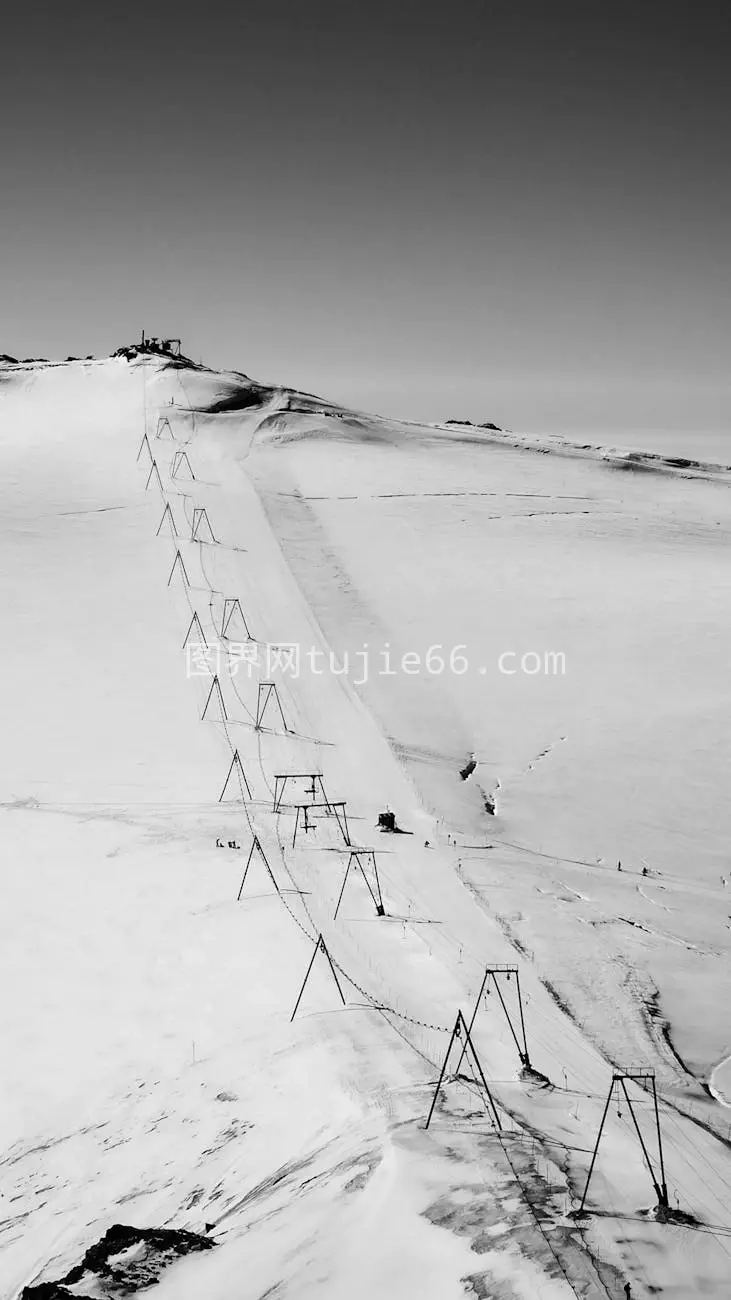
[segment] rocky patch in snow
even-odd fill
[[[191,1232],[168,1229],[143,1229],[117,1224],[109,1229],[101,1240],[88,1250],[80,1263],[73,1268],[60,1281],[43,1283],[24,1287],[19,1300],[67,1300],[71,1297],[91,1294],[111,1300],[119,1300],[154,1284],[167,1266],[184,1255],[213,1248],[214,1243],[210,1239]]]

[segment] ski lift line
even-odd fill
[[[251,727],[252,731],[256,731],[255,724],[255,717],[243,700],[233,677],[231,677],[231,683],[234,693],[242,707],[247,714],[250,721],[248,724]]]
[[[361,995],[367,999],[384,1014],[392,1014],[410,1023],[438,1032],[450,1032],[446,1027],[429,1024],[400,1012],[395,1008],[381,1006],[383,1000],[376,998],[352,979],[342,965],[333,959],[334,966],[356,989]],[[283,895],[282,902],[303,933],[313,942],[313,937],[299,921],[295,915]],[[285,868],[295,889],[301,897],[301,889],[288,867],[280,840],[280,847]],[[229,735],[226,720],[223,719],[223,730],[233,755],[237,752]],[[247,819],[252,835],[256,835],[245,803]],[[315,923],[306,904],[302,904],[313,927]]]
[[[209,596],[208,606],[211,619],[211,623],[215,633],[217,631],[212,611],[212,598],[214,591],[204,571],[204,576],[208,582]],[[249,716],[253,724],[254,720],[254,716],[246,706],[239,693],[231,677],[233,688],[239,702],[244,710]],[[190,598],[189,588],[185,587],[186,598],[193,617],[198,617],[197,612]]]
[[[695,1147],[689,1148],[688,1139],[680,1125],[678,1114],[674,1110],[667,1102],[663,1101],[663,1105],[667,1112],[667,1117],[674,1127],[676,1131],[680,1136],[678,1140],[682,1139],[681,1145],[686,1153],[690,1150],[693,1155],[699,1154]],[[700,1156],[704,1163],[723,1184],[731,1194],[731,1184],[705,1156]],[[715,1134],[711,1134],[720,1141],[726,1141]],[[687,1164],[688,1162],[687,1154],[683,1156],[681,1151],[681,1158],[685,1158]]]
[[[641,1278],[646,1287],[648,1281],[647,1274],[639,1258],[632,1242],[625,1237],[623,1242],[624,1248],[632,1261],[632,1271],[634,1278]],[[609,1196],[605,1193],[610,1216],[616,1219],[623,1219],[625,1214],[617,1207],[616,1203],[612,1202]]]
[[[396,1011],[392,1008],[394,1014],[401,1016],[410,1023],[417,1024],[422,1027],[431,1029],[442,1032],[449,1032],[448,1028],[441,1026],[436,1026],[413,1017],[409,1017],[404,1013]],[[372,996],[364,990],[359,988],[358,990],[364,996]],[[346,971],[341,972],[353,983]],[[280,838],[280,846],[284,853],[284,847],[281,843]]]
[[[583,1289],[580,1293],[573,1284],[559,1255],[525,1187],[509,1153],[503,1134],[498,1130],[496,1135],[502,1149],[505,1158],[520,1189],[524,1200],[535,1222],[537,1228],[545,1244],[554,1258],[566,1282],[577,1300],[581,1300],[585,1293]],[[613,1300],[612,1294],[604,1280],[602,1274],[594,1270],[597,1281],[603,1288],[609,1300]]]
[[[337,966],[335,967],[340,970],[344,977],[348,979],[353,985],[361,994],[363,996],[371,1001],[371,1005],[373,1002],[372,995],[368,994],[367,991],[359,987],[355,982],[351,980],[351,978],[344,969],[339,963],[333,963]],[[511,1168],[518,1184],[520,1187],[527,1202],[530,1199],[528,1198],[524,1188],[523,1189],[517,1172],[512,1165],[512,1162],[508,1162],[511,1164]],[[417,1021],[413,1020],[412,1018],[408,1018],[409,1022],[412,1023],[418,1024],[424,1027],[431,1028],[437,1028],[439,1027],[427,1026],[425,1022]],[[297,922],[298,926],[300,923],[298,922],[296,916],[295,918],[293,914],[293,919]],[[424,1053],[419,1050],[419,1054],[424,1058]],[[300,925],[300,927],[306,934],[305,928]],[[408,1040],[407,1040],[413,1048],[415,1046]],[[381,1005],[380,1009],[386,1011]],[[401,1016],[401,1013],[395,1013],[399,1016]],[[560,1266],[560,1260],[557,1259],[557,1261]],[[531,1211],[533,1208],[531,1205]],[[566,1149],[571,1149],[567,1147]],[[507,1151],[506,1156],[507,1158]],[[399,1035],[402,1036],[404,1035]],[[418,1050],[420,1049],[415,1049]]]
[[[314,744],[319,747],[334,747],[334,743],[317,738],[304,735],[287,727],[284,733],[275,731],[271,728],[257,725],[254,715],[244,703],[237,689],[232,677],[232,686],[239,701],[251,720],[255,730],[268,735],[287,735],[295,739]],[[212,611],[212,602],[208,602],[212,625],[219,636]],[[212,588],[209,583],[209,590],[214,594],[223,595],[223,593]],[[257,641],[255,637],[249,639],[256,644],[263,645],[268,643],[261,641]],[[224,635],[222,639],[228,642],[228,637]],[[260,683],[261,686],[268,683]]]
[[[693,1167],[689,1158],[689,1150],[686,1137],[675,1115],[670,1115],[669,1118],[676,1131],[675,1146],[675,1153],[688,1168],[694,1176],[700,1180],[713,1197],[714,1195],[712,1188]],[[690,1148],[690,1153],[696,1157],[700,1154],[702,1161],[708,1170],[731,1192],[731,1186],[726,1178],[695,1148]],[[707,1217],[711,1217],[708,1205],[704,1206]]]
[[[407,1022],[437,1031],[448,1032],[445,1027],[431,1025],[414,1017],[410,1017],[394,1008],[390,1008],[390,1013],[404,1018]],[[190,500],[190,495],[183,493],[184,511],[187,520],[189,520],[189,515],[187,507]],[[214,590],[206,573],[202,555],[201,556],[201,565],[212,596]],[[235,753],[235,748],[228,733],[228,729],[226,727],[226,736],[230,749]],[[249,711],[243,703],[239,692],[234,683],[235,694],[247,712]],[[261,753],[260,741],[259,744],[260,766],[263,773],[264,769],[263,759]],[[211,613],[211,618],[215,629],[215,624],[212,614],[212,600],[209,598],[209,609]],[[369,997],[374,1001],[373,997],[364,990],[359,988],[359,992],[364,996]],[[349,979],[346,972],[341,968],[341,972]],[[188,602],[192,610],[192,603],[188,596]],[[188,593],[186,589],[186,597]]]
[[[438,1031],[447,1032],[446,1028],[437,1026],[432,1026],[415,1018],[406,1016],[394,1009],[389,1009],[376,1002],[370,994],[356,983],[350,980],[350,978],[347,974],[342,966],[338,963],[336,963],[337,969],[340,970],[344,977],[348,979],[362,996],[365,997],[369,1004],[374,1006],[374,1009],[379,1009],[384,1016],[391,1014],[395,1015],[398,1019],[404,1019],[408,1023],[420,1026],[426,1028]],[[301,925],[298,919],[295,915],[284,897],[282,900],[290,915],[297,924],[303,933],[307,934],[305,927]],[[518,1185],[521,1189],[525,1198],[530,1205],[529,1199],[521,1183],[516,1171],[512,1165],[512,1162],[509,1161],[514,1176]],[[260,756],[260,766],[264,771],[264,765],[261,759],[261,741],[259,740],[258,745]],[[248,808],[246,808],[246,812],[247,820],[253,833],[253,829],[251,826],[251,819],[249,815]],[[532,1206],[530,1206],[540,1230],[542,1231],[541,1225],[536,1216]],[[547,1243],[552,1252],[555,1256],[551,1242],[546,1238]],[[557,1262],[563,1273],[564,1271],[561,1262],[556,1255]],[[230,738],[227,734],[227,738],[230,748],[234,749]],[[188,499],[184,497],[184,510],[187,517],[187,510],[185,510],[185,505]],[[291,875],[285,861],[285,868],[291,879]],[[304,904],[306,912],[310,911]],[[412,1051],[414,1048],[413,1042],[411,1043]],[[237,696],[240,694],[236,691]],[[545,1233],[541,1234],[545,1237]],[[211,585],[209,581],[209,588]],[[226,733],[227,733],[227,729],[225,727]],[[424,1055],[421,1052],[419,1054]]]
[[[335,967],[353,986],[360,994],[380,1009],[382,1014],[392,1014],[408,1023],[437,1032],[450,1033],[449,1028],[442,1026],[434,1025],[403,1013],[392,1007],[383,1005],[383,999],[376,998],[355,981],[352,977],[334,957],[333,962]],[[281,837],[277,831],[280,847],[280,851],[285,862],[285,868],[293,884],[297,887],[297,882],[287,862],[284,846],[281,841]],[[312,942],[315,936],[308,934],[306,929],[295,916],[291,913],[298,926]],[[302,904],[311,924],[315,930],[315,923],[307,905]],[[282,900],[287,905],[286,900]]]
[[[484,1089],[485,1103],[489,1102],[489,1111],[493,1125],[497,1132],[501,1131],[502,1126],[499,1114],[475,1047],[461,1009],[459,1009],[450,1036],[446,1053],[443,1059],[438,1078],[424,1127],[428,1131],[443,1085],[447,1080],[447,1074],[453,1047],[459,1043],[461,1047],[460,1059],[456,1067],[449,1071],[449,1080],[458,1083],[464,1080],[460,1073],[461,1061],[469,1052],[468,1063],[476,1085],[478,1081],[474,1075],[474,1066],[479,1071],[480,1083]]]
[[[380,1009],[383,1015],[393,1014],[400,1019],[406,1020],[406,1022],[439,1032],[449,1032],[444,1027],[431,1025],[418,1019],[406,1016],[392,1008],[388,1008],[381,1005],[381,1000],[377,1001],[365,990],[361,988],[358,984],[351,980],[344,968],[339,963],[335,963],[343,976],[348,979],[362,996],[376,1009]],[[563,1266],[553,1250],[552,1244],[546,1236],[532,1206],[526,1194],[524,1189],[522,1189],[526,1200],[532,1212],[536,1218],[537,1224],[556,1259],[561,1271],[565,1273]],[[307,932],[300,922],[284,899],[283,900],[288,911],[299,927],[306,935]],[[518,1185],[522,1187],[522,1185],[516,1171],[513,1166],[505,1151],[506,1157],[511,1166],[512,1171]],[[516,847],[519,851],[536,852],[536,851],[527,850],[524,846],[510,845],[510,847]],[[264,764],[261,760],[261,743],[259,740],[260,761],[260,765],[263,771]],[[587,865],[592,866],[601,864],[597,864],[578,862],[577,865]],[[227,733],[227,740],[231,749],[233,749],[232,743],[230,738]],[[248,810],[246,808],[246,813],[247,819],[251,826],[251,821]],[[291,874],[285,861],[285,868],[291,879]],[[555,859],[555,855],[547,855],[539,854],[538,856],[546,857],[551,856]],[[309,910],[304,903],[305,909],[309,913]],[[567,1275],[567,1280],[571,1286],[571,1284]],[[187,516],[187,510],[185,512]],[[564,861],[568,861],[565,858]]]
[[[250,720],[250,724],[255,731],[256,729],[256,721],[255,716],[245,703],[241,696],[234,679],[234,674],[230,678],[233,691],[242,707]],[[209,601],[209,612],[213,629],[218,634],[213,613],[212,602],[212,598]],[[265,728],[259,728],[260,731],[264,731],[268,734],[279,734],[277,733],[271,733]]]
[[[334,967],[370,1004],[374,1010],[378,1010],[382,1015],[394,1015],[408,1023],[439,1032],[450,1032],[444,1027],[430,1024],[404,1014],[394,1008],[384,1004],[382,999],[377,999],[352,978],[341,964],[331,954],[331,960]],[[305,926],[301,923],[287,903],[286,899],[282,897],[282,902],[301,931],[313,943],[317,936],[309,934]],[[289,868],[285,863],[285,868],[293,883],[298,888]],[[312,923],[312,918],[306,906],[305,908]]]
[[[289,734],[295,738],[322,746],[332,747],[332,742],[324,741],[319,738],[306,736],[285,727]],[[202,548],[199,554],[200,567],[205,580],[211,593],[222,596],[223,593],[214,588],[207,573],[203,559]],[[187,506],[193,500],[189,493],[181,493],[184,503],[184,514],[186,521],[192,528],[192,524]],[[269,732],[269,728],[260,728],[263,730]],[[214,628],[216,623],[211,615]],[[244,709],[251,716],[249,709]],[[261,641],[256,644],[267,644]],[[271,731],[270,734],[280,734]]]
[[[495,1135],[501,1147],[505,1159],[511,1171],[514,1180],[534,1220],[539,1233],[553,1257],[567,1284],[577,1300],[582,1300],[585,1294],[584,1290],[578,1293],[564,1266],[558,1253],[546,1231],[521,1177],[510,1156],[506,1144],[508,1138],[515,1135],[513,1131],[502,1132],[498,1129]],[[612,1294],[609,1290],[601,1275],[595,1272],[597,1281],[602,1287],[609,1300],[613,1300]],[[485,1186],[489,1187],[477,1160],[476,1165],[477,1171]],[[470,1085],[464,1084],[466,1088],[470,1091]]]
[[[362,991],[364,997],[365,996],[370,997],[371,995],[366,994],[365,991]],[[425,1024],[425,1022],[419,1022],[415,1021],[412,1023],[416,1023]],[[229,737],[229,744],[231,743]],[[346,978],[350,978],[347,975],[346,976]],[[401,1014],[397,1012],[396,1014]],[[344,973],[345,974],[344,970],[342,973]],[[237,694],[238,696],[238,691]]]
[[[332,960],[335,967],[353,986],[361,995],[367,999],[384,1014],[392,1014],[409,1023],[438,1032],[449,1033],[449,1029],[443,1026],[435,1025],[407,1015],[390,1006],[383,1005],[383,999],[378,999],[357,983],[339,962],[333,956]],[[306,929],[292,913],[293,919],[312,942],[315,936],[309,935]],[[296,881],[288,866],[287,872],[296,887]],[[309,909],[305,908],[310,922],[314,925],[313,919],[309,913]]]

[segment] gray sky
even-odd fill
[[[728,427],[731,320],[731,89],[729,8],[701,3],[456,3],[244,2],[234,6],[115,6],[17,6],[6,17],[0,65],[1,237],[0,351],[22,356],[102,353],[147,332],[180,336],[189,355],[266,380],[288,383],[358,406],[415,418],[488,418],[515,428]]]

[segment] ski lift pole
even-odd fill
[[[584,1212],[584,1207],[589,1186],[597,1156],[599,1144],[611,1101],[615,1081],[613,1077],[610,1087],[601,1120],[594,1149],[581,1202],[578,1213],[581,1216]]]

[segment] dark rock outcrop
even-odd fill
[[[211,1239],[192,1232],[172,1229],[144,1229],[115,1223],[100,1240],[87,1250],[81,1262],[59,1280],[26,1286],[21,1293],[19,1300],[74,1300],[74,1293],[68,1289],[82,1283],[87,1287],[93,1283],[94,1294],[114,1298],[135,1293],[153,1285],[167,1266],[184,1255],[213,1248],[215,1244]]]

